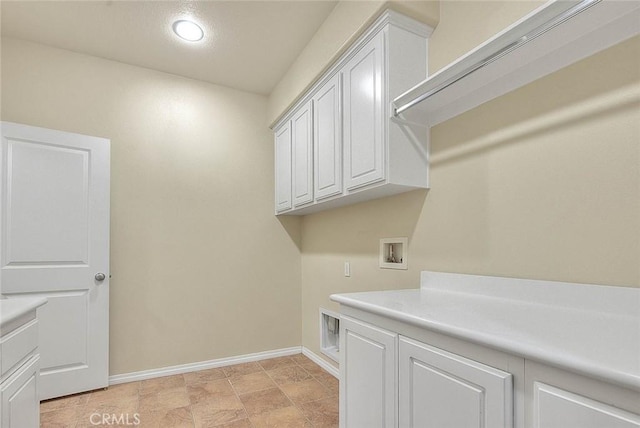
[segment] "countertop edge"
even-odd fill
[[[540,349],[510,340],[504,339],[496,335],[483,333],[470,329],[461,328],[411,315],[378,305],[360,301],[342,294],[331,294],[329,300],[357,309],[369,312],[411,325],[447,335],[492,348],[525,358],[530,359],[589,377],[598,379],[635,390],[640,391],[640,376],[618,371],[588,363],[580,359],[560,356],[551,350]]]
[[[28,313],[35,310],[40,307],[47,303],[48,299],[44,297],[28,297],[22,298],[8,299],[4,299],[4,301],[11,301],[15,302],[19,300],[22,305],[19,309],[15,309],[9,312],[9,314],[3,314],[0,318],[0,328],[14,321]]]

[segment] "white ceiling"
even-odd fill
[[[1,1],[1,36],[13,37],[210,82],[261,94],[269,94],[335,6],[337,1],[235,1]],[[185,17],[193,19],[205,29],[205,39],[199,43],[183,42],[172,33],[171,26],[174,21]]]

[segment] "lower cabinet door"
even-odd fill
[[[511,427],[513,423],[513,388],[512,375],[469,359],[401,336],[399,340],[399,426],[418,428],[449,428]]]
[[[1,384],[1,417],[0,426],[3,428],[18,428],[39,427],[39,399],[37,390],[37,386],[39,365],[39,356],[34,356]]]
[[[388,331],[345,316],[343,316],[340,323],[341,330],[340,335],[341,372],[340,393],[340,428],[392,428],[397,426],[397,393],[396,370],[397,334]]]
[[[534,382],[533,396],[533,427],[538,428],[635,428],[640,427],[640,416],[565,390],[539,382]]]

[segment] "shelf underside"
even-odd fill
[[[602,0],[560,24],[476,70],[402,112],[399,117],[407,121],[421,123],[427,126],[434,126],[495,98],[505,94],[623,41],[640,33],[640,1],[627,1]],[[509,36],[518,38],[523,26],[535,19],[543,7],[497,35],[493,38],[394,100],[394,107],[398,108],[410,103],[426,93],[433,92],[441,83],[472,64],[471,60],[490,57],[495,51],[498,41],[508,40]]]

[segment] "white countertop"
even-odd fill
[[[47,303],[47,299],[43,297],[21,297],[19,298],[14,298],[0,299],[0,330],[13,321]]]
[[[601,286],[429,272],[423,272],[421,289],[341,294],[332,295],[331,299],[341,304],[497,349],[506,352],[635,389],[640,390],[640,289]]]

